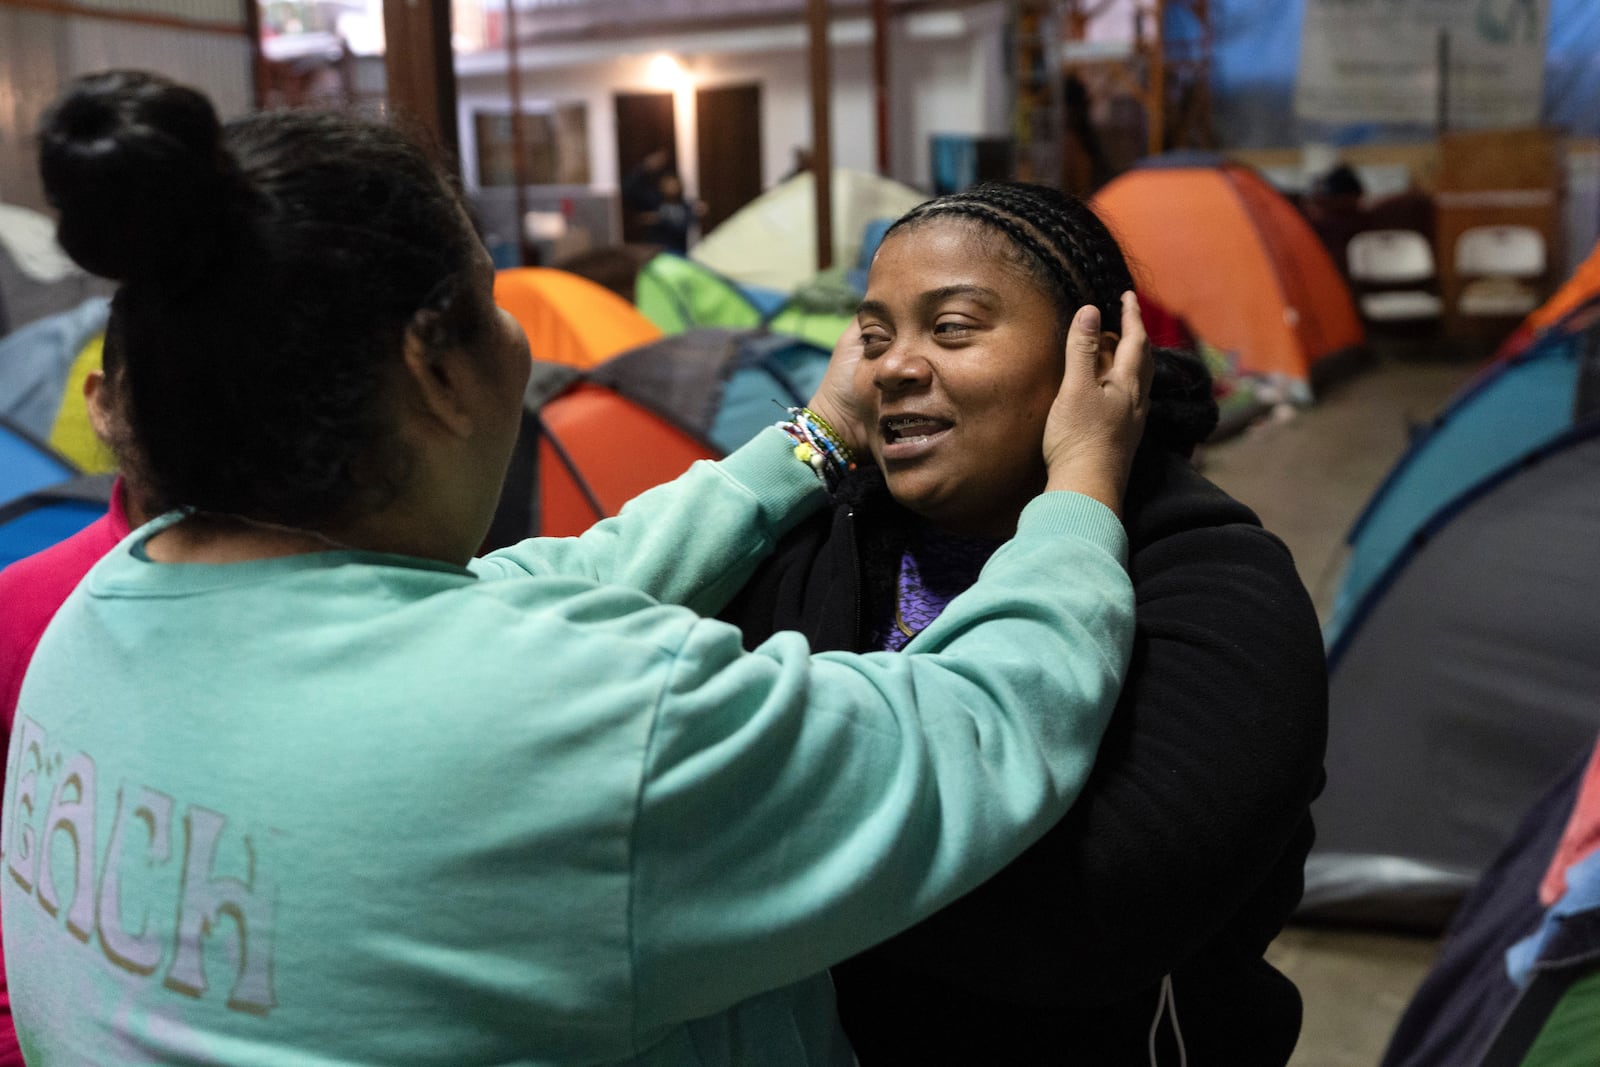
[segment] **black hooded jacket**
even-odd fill
[[[1215,423],[1208,381],[1186,371],[1174,382],[1170,362],[1158,365],[1152,412],[1124,502],[1137,623],[1131,671],[1086,785],[1067,817],[995,878],[917,926],[834,969],[841,1016],[863,1067],[909,1064],[1151,1064],[1148,1042],[1155,1024],[1159,1063],[1178,1063],[1177,1034],[1193,1067],[1283,1067],[1298,1038],[1302,1011],[1298,990],[1262,956],[1301,898],[1303,863],[1314,837],[1308,807],[1321,788],[1327,705],[1323,649],[1315,613],[1287,550],[1251,512],[1194,471],[1187,454]],[[907,519],[873,469],[848,478],[831,509],[790,534],[721,616],[741,627],[749,648],[785,628],[807,633],[814,649],[867,650],[871,624],[890,602]],[[1171,1009],[1162,1009],[1164,978],[1170,974]]]

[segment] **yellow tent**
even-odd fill
[[[49,435],[50,445],[86,473],[106,473],[116,470],[116,460],[109,448],[97,436],[89,419],[83,388],[89,373],[101,369],[104,337],[103,333],[94,336],[80,351],[69,371],[66,385],[56,417]]]

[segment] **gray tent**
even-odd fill
[[[1522,355],[1495,366],[1472,383],[1404,456],[1355,529],[1344,597],[1330,629],[1330,730],[1327,789],[1314,808],[1318,844],[1308,862],[1305,915],[1436,928],[1515,829],[1519,817],[1595,740],[1600,728],[1600,324],[1600,307],[1591,306]]]

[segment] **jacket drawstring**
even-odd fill
[[[1170,1017],[1171,1027],[1178,1052],[1178,1067],[1187,1067],[1187,1055],[1176,1011],[1175,996],[1170,973],[1163,976],[1156,1012],[1149,1031],[1148,1042],[1149,1061],[1150,1067],[1160,1067],[1156,1049],[1157,1036],[1163,1017]]]

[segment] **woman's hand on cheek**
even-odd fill
[[[1073,317],[1066,344],[1065,374],[1044,429],[1043,452],[1049,474],[1047,489],[1076,491],[1093,497],[1120,514],[1121,499],[1149,407],[1149,393],[1154,364],[1133,292],[1123,293],[1122,334],[1107,370],[1099,370],[1101,317],[1096,307],[1085,306]]]
[[[853,319],[835,346],[825,374],[808,406],[815,413],[825,419],[845,443],[859,455],[864,454],[868,446],[867,415],[864,405],[854,388],[854,377],[862,356],[861,329]]]

